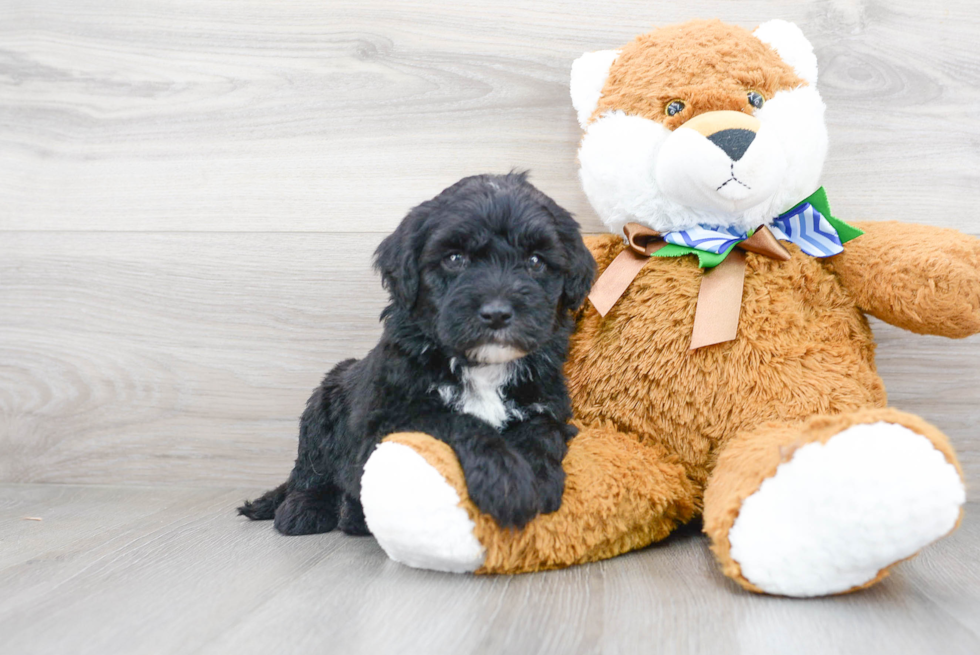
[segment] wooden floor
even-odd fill
[[[777,653],[812,654],[931,653],[975,655],[980,651],[980,507],[971,503],[962,530],[901,566],[895,574],[871,590],[848,596],[811,600],[762,597],[743,592],[717,571],[704,539],[695,529],[686,531],[657,546],[609,561],[553,572],[505,577],[476,577],[414,570],[389,561],[373,539],[337,534],[288,538],[277,535],[268,523],[249,523],[233,514],[235,504],[256,489],[42,485],[0,485],[0,650],[5,654],[68,653],[75,655],[229,653],[554,653]]]
[[[703,0],[692,4],[657,0],[281,0],[262,2],[182,0],[0,0],[0,655],[39,653],[461,653],[980,653],[980,506],[971,505],[962,529],[868,592],[841,598],[795,601],[744,594],[717,573],[701,536],[693,529],[662,545],[607,562],[544,574],[486,580],[414,571],[387,561],[373,540],[330,535],[288,540],[233,515],[238,501],[285,479],[295,452],[297,415],[325,371],[342,358],[362,355],[377,339],[384,294],[370,266],[371,251],[409,209],[464,175],[528,167],[537,186],[575,213],[587,233],[603,230],[578,184],[575,159],[580,133],[568,95],[569,66],[582,51],[616,47],[656,24],[714,16],[749,27],[776,16],[797,22],[816,47],[831,143],[823,182],[841,219],[902,219],[980,234],[980,4],[975,0]],[[962,459],[971,500],[980,474],[980,336],[958,341],[913,335],[874,321],[879,367],[893,405],[922,415],[946,431]]]

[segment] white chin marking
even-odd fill
[[[852,426],[831,438],[826,444],[810,443],[800,448],[744,502],[729,535],[732,558],[739,563],[743,577],[767,593],[798,597],[810,597],[842,592],[873,580],[883,568],[912,555],[952,530],[965,500],[965,488],[954,466],[924,437],[900,425],[882,422]]]
[[[470,350],[466,353],[469,360],[483,364],[499,364],[506,363],[525,356],[527,353],[511,346],[498,345],[494,344],[486,344]]]
[[[475,525],[461,506],[459,496],[438,471],[410,447],[398,443],[388,442],[378,446],[365,465],[362,480],[361,499],[367,524],[380,546],[392,560],[412,567],[458,573],[474,571],[482,565],[485,558],[485,550],[473,534]]]

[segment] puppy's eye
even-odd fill
[[[748,101],[753,107],[757,109],[761,108],[764,104],[766,99],[762,94],[754,90],[750,90],[747,94]]]
[[[679,113],[684,110],[686,106],[684,102],[678,99],[674,99],[665,106],[664,111],[667,116],[671,117]]]
[[[469,258],[464,254],[457,251],[446,256],[442,261],[442,266],[446,269],[452,271],[460,271],[466,268],[469,262]]]
[[[533,255],[527,259],[527,266],[530,271],[537,273],[542,272],[546,268],[546,264],[543,258],[538,255]]]

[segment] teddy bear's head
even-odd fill
[[[572,64],[571,97],[584,133],[579,152],[581,182],[589,200],[607,227],[617,234],[627,222],[637,222],[660,232],[683,230],[699,225],[747,230],[766,224],[810,195],[818,186],[827,146],[823,103],[816,89],[817,66],[812,47],[795,24],[775,19],[751,31],[717,21],[697,21],[660,28],[635,39],[621,49],[584,54]]]

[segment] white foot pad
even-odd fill
[[[472,533],[475,526],[464,509],[459,506],[460,498],[439,472],[414,450],[403,444],[388,442],[379,445],[367,461],[362,478],[361,499],[367,524],[377,541],[392,560],[417,568],[454,572],[472,572],[481,566],[485,558],[485,549]]]
[[[881,422],[853,426],[832,437],[826,444],[811,443],[801,447],[744,502],[729,535],[732,558],[740,564],[743,577],[769,594],[806,597],[842,592],[872,580],[881,569],[910,556],[953,529],[965,499],[965,487],[956,470],[927,439],[900,425]]]

